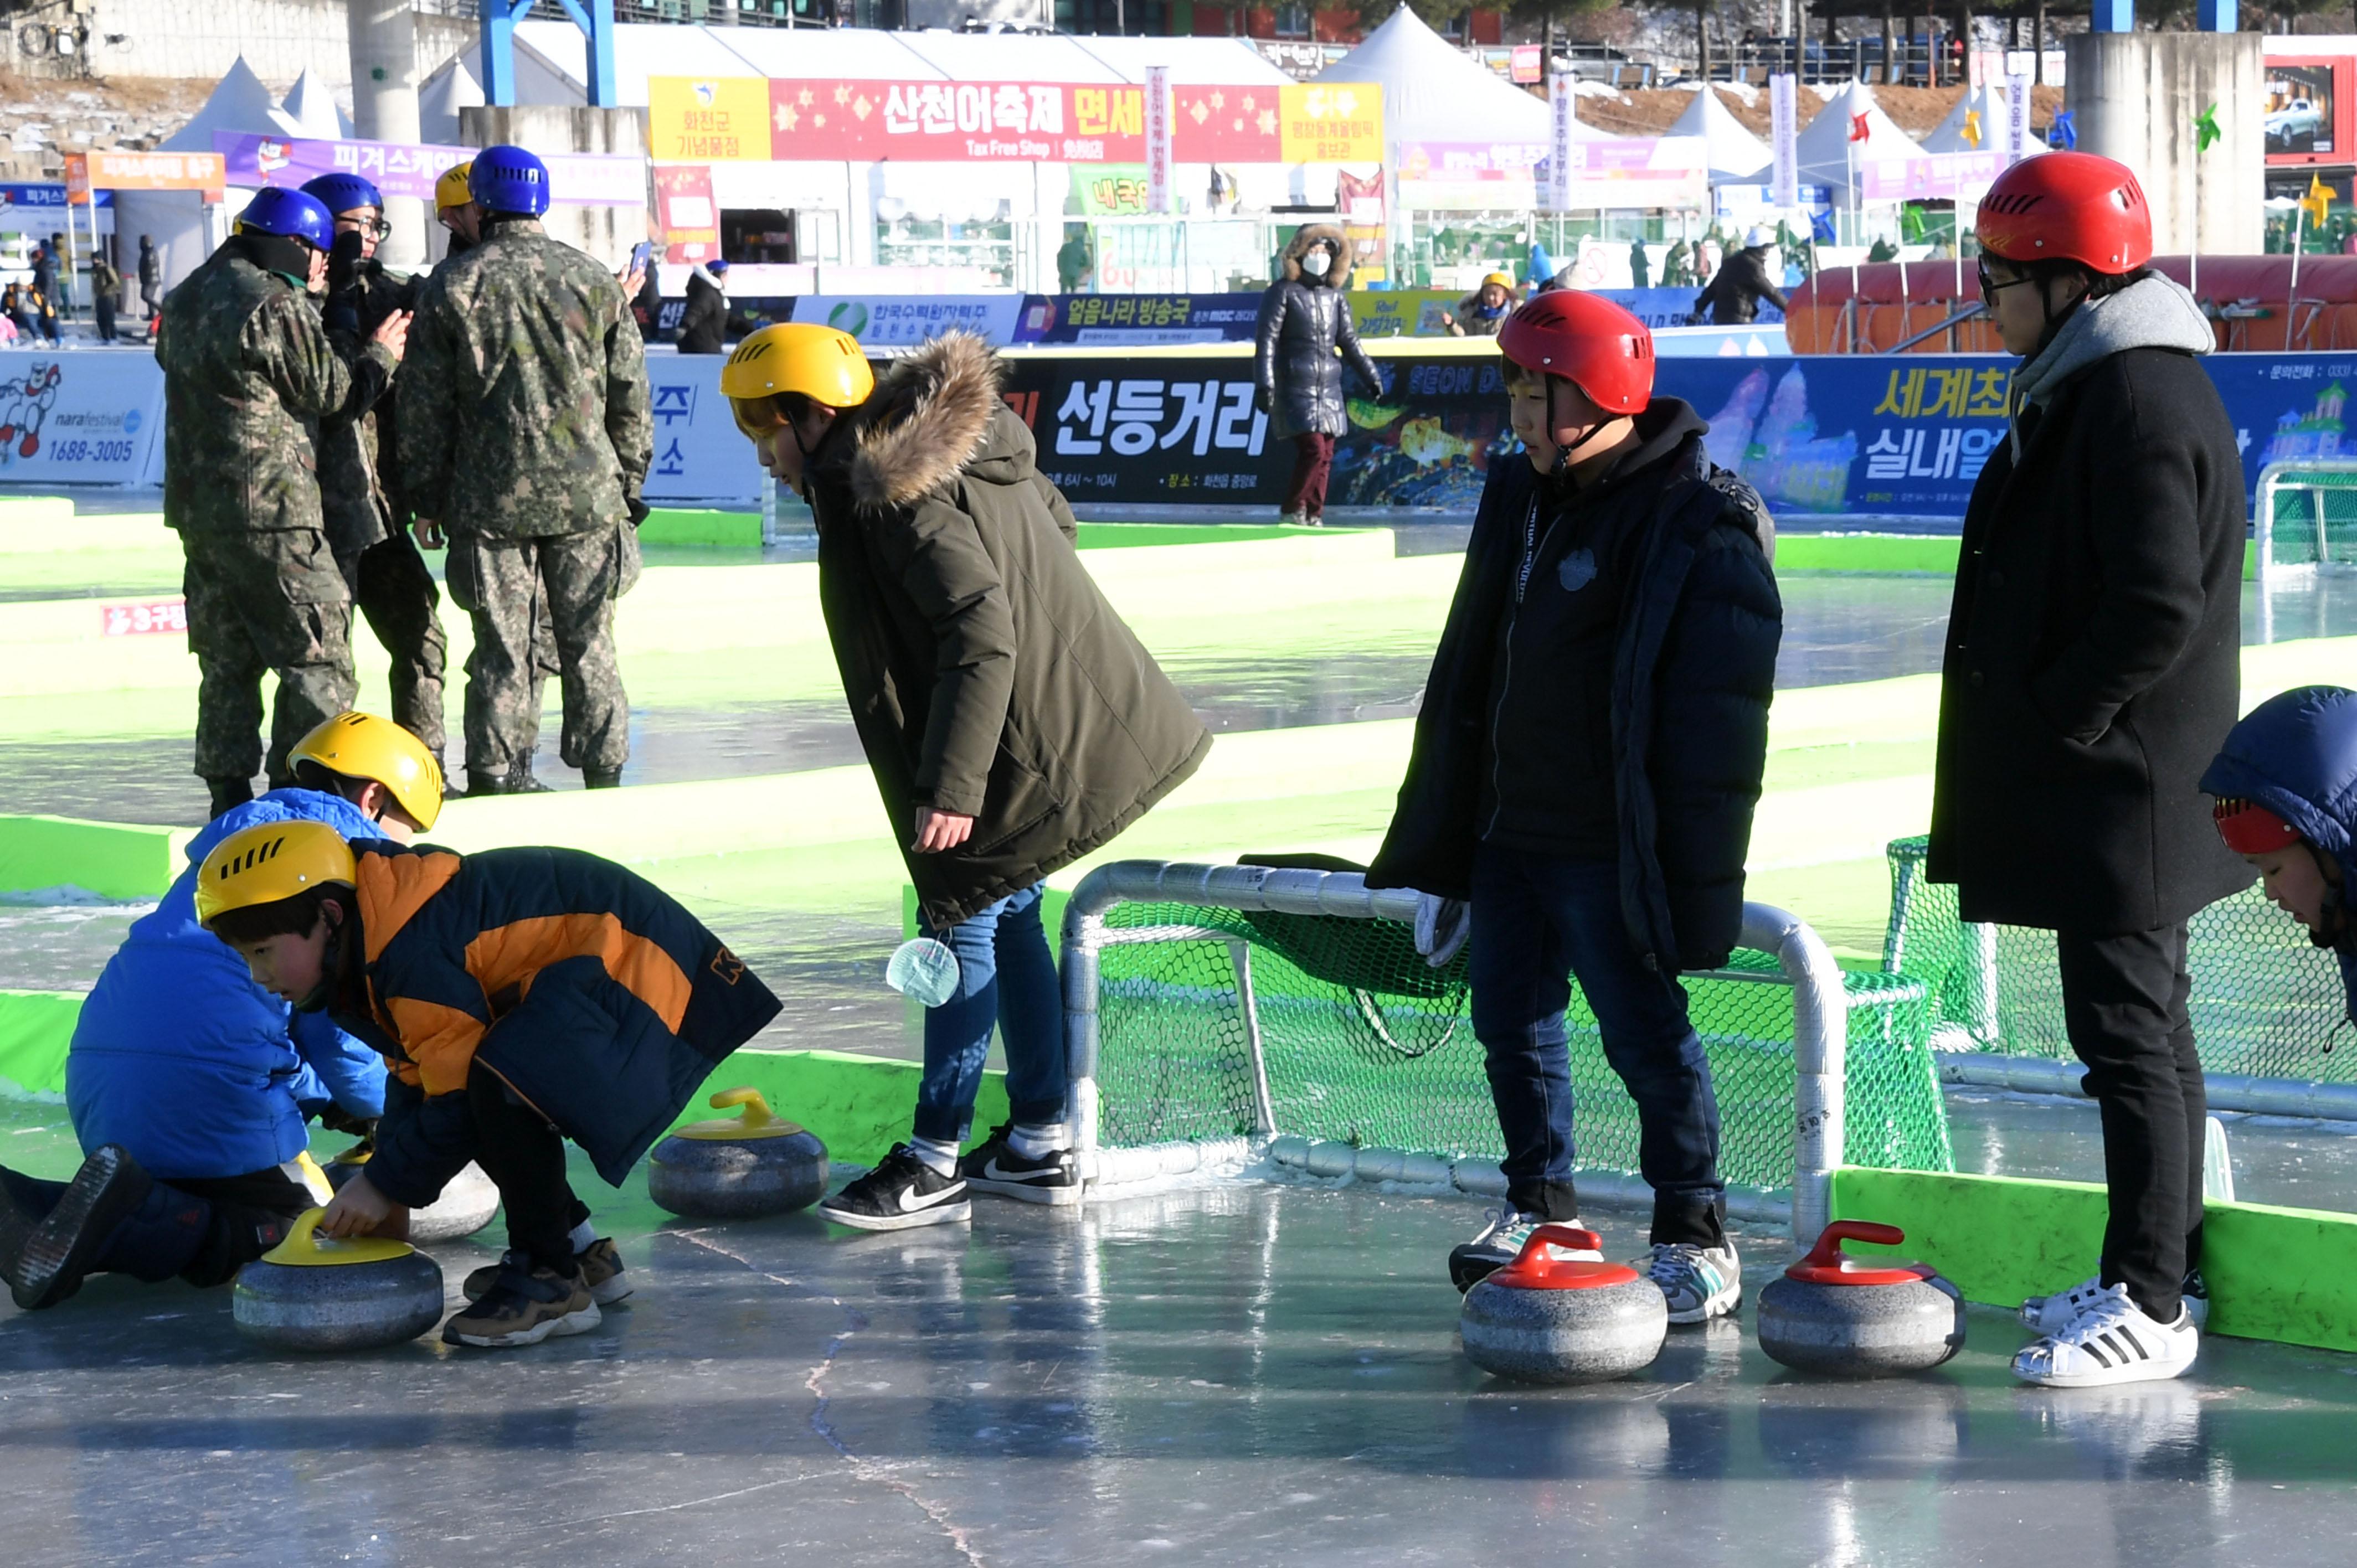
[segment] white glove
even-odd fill
[[[1446,968],[1462,949],[1469,935],[1469,905],[1466,901],[1420,893],[1415,927],[1415,946],[1428,966],[1436,970]]]

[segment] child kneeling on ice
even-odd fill
[[[497,1348],[595,1327],[601,1315],[578,1256],[592,1236],[565,1177],[565,1137],[581,1144],[603,1176],[619,1186],[722,1060],[776,1015],[780,1003],[743,963],[675,901],[626,869],[581,851],[518,847],[469,855],[380,842],[351,844],[320,824],[296,822],[252,828],[226,839],[199,867],[198,918],[245,960],[255,982],[306,1012],[324,1010],[343,1028],[382,1052],[393,1069],[371,1160],[330,1202],[318,1229],[332,1237],[361,1233],[385,1219],[395,1204],[424,1207],[472,1159],[500,1190],[511,1247],[477,1302],[445,1325],[446,1342]]]
[[[293,747],[287,758],[298,783],[231,808],[205,826],[188,847],[189,865],[152,911],[134,923],[81,1009],[66,1062],[67,1106],[85,1159],[70,1182],[46,1181],[0,1167],[0,1270],[19,1309],[47,1309],[74,1295],[88,1274],[107,1271],[156,1283],[176,1277],[203,1288],[221,1284],[283,1239],[294,1218],[328,1195],[324,1176],[307,1158],[309,1118],[339,1131],[366,1134],[381,1113],[386,1077],[381,1058],[322,1016],[291,1015],[285,1002],[253,984],[242,962],[198,924],[195,868],[223,840],[244,828],[299,822],[321,824],[348,840],[406,840],[436,822],[444,798],[439,764],[414,736],[389,720],[350,711],[325,721]]]

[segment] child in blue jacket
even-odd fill
[[[408,839],[436,818],[443,792],[438,765],[414,736],[381,717],[349,713],[326,721],[289,754],[304,787],[277,789],[212,820],[188,847],[188,865],[153,911],[135,922],[82,1007],[67,1058],[67,1105],[86,1160],[71,1183],[45,1182],[0,1167],[0,1268],[19,1307],[49,1307],[74,1294],[87,1273],[121,1272],[149,1282],[180,1276],[199,1286],[226,1283],[242,1264],[277,1244],[293,1216],[327,1199],[307,1160],[308,1121],[366,1135],[382,1112],[386,1074],[381,1057],[322,1015],[293,1014],[285,1002],[254,984],[240,959],[197,923],[194,869],[220,841],[252,825],[300,821],[324,823],[347,840]]]
[[[2233,726],[2200,784],[2215,800],[2212,816],[2223,842],[2260,872],[2267,898],[2307,928],[2315,945],[2334,950],[2349,995],[2349,1015],[2357,1020],[2357,936],[2347,906],[2357,813],[2357,691],[2314,685],[2284,693],[2263,703]]]

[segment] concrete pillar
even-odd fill
[[[2263,249],[2265,181],[2261,34],[2097,32],[2066,38],[2066,106],[2073,114],[2079,150],[2108,156],[2134,168],[2151,205],[2157,253],[2254,254]],[[2220,136],[2206,152],[2196,153],[2195,120],[2213,106]]]
[[[356,133],[361,139],[414,145],[422,140],[417,93],[417,49],[412,0],[348,0],[348,28]],[[425,262],[427,252],[428,203],[414,198],[387,198],[386,217],[393,229],[379,249],[387,264],[398,270],[414,270]]]
[[[468,106],[460,111],[461,140],[469,146],[516,145],[539,154],[600,153],[647,155],[646,110],[534,105],[531,106]],[[648,208],[557,205],[547,214],[544,223],[549,234],[592,254],[618,272],[626,263],[634,246],[650,237],[651,217]]]

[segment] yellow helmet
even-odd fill
[[[466,205],[472,200],[470,183],[472,164],[471,160],[452,166],[436,179],[435,199],[437,211],[450,207]]]
[[[1485,275],[1482,281],[1482,286],[1496,285],[1506,290],[1511,294],[1515,288],[1514,281],[1510,274],[1501,270]]]
[[[328,884],[356,885],[355,857],[350,846],[336,830],[322,822],[297,821],[259,824],[231,834],[206,855],[199,867],[194,905],[199,924],[209,929],[219,916],[231,911],[280,902]]]
[[[288,752],[288,766],[308,760],[341,776],[382,783],[421,829],[432,829],[444,801],[445,783],[440,764],[414,735],[393,721],[350,710],[322,722]]]
[[[856,338],[838,329],[813,323],[789,323],[767,325],[746,337],[726,361],[720,377],[720,392],[733,400],[756,400],[784,393],[800,393],[828,408],[847,409],[865,403],[876,385],[873,371]]]

